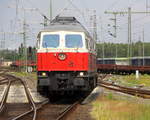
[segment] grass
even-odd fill
[[[141,85],[146,86],[150,86],[150,75],[144,74],[146,75],[140,75],[139,79],[136,79],[136,76],[132,74],[132,75],[119,76],[119,79],[118,76],[112,77],[111,79],[115,81],[117,81],[122,84],[129,86]]]
[[[141,102],[140,99],[136,98],[136,97],[131,99],[127,98],[125,99],[121,99],[121,96],[119,97],[112,93],[108,93],[108,94],[98,99],[94,102],[92,104],[93,108],[91,114],[92,118],[93,118],[96,120],[150,120],[150,104],[147,104],[147,102]],[[133,75],[119,76],[114,76],[111,78],[110,79],[122,85],[129,86],[143,85],[149,87],[150,85],[150,75],[144,74],[146,75],[140,75],[139,79],[136,79],[136,76],[132,74]]]
[[[30,73],[22,72],[13,72],[14,75],[21,77],[30,77],[36,79],[37,77],[35,72]]]
[[[121,100],[117,99],[112,95],[114,94],[109,94],[106,96],[104,96],[95,101],[92,105],[93,107],[91,114],[92,118],[94,118],[96,120],[149,120],[150,118],[150,105],[144,104],[141,103],[134,100]]]

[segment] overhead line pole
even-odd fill
[[[128,55],[127,55],[129,59],[130,62],[130,57],[132,57],[132,51],[131,53],[132,48],[131,50],[132,36],[132,24],[131,26],[132,20],[131,22],[132,17],[131,19],[132,14],[145,14],[150,13],[150,12],[146,11],[147,12],[143,11],[131,11],[131,9],[129,6],[128,11],[124,11],[114,12],[108,11],[110,12],[106,11],[105,10],[105,14],[116,14],[117,15],[128,14]]]
[[[2,34],[1,43],[0,47],[2,49],[0,50],[5,49],[5,32],[0,32],[0,34]]]
[[[0,50],[5,50],[5,46],[6,40],[5,42],[6,38],[6,34],[23,34],[20,32],[2,32],[4,31],[0,32],[1,35],[2,33],[3,37],[0,42]],[[2,59],[2,55],[0,55],[0,62]]]
[[[25,11],[24,9],[24,14],[23,27],[23,46],[24,44],[23,50],[24,54],[25,68],[25,72],[27,72],[27,47],[26,34],[26,22],[25,15]]]
[[[4,35],[3,36],[1,43],[0,48],[5,48],[5,46],[6,40],[5,42],[6,38],[6,34],[22,34],[22,32],[0,32],[0,34]]]
[[[26,37],[27,39],[26,34],[27,34],[26,31],[26,24],[27,26],[26,19],[26,15],[25,17],[26,11],[36,11],[39,9],[35,8],[16,8],[19,9],[23,10],[24,17],[23,15],[24,19],[23,17],[23,48],[24,46],[23,50],[24,56],[23,58],[25,63],[24,68],[25,66],[25,72],[27,72],[27,42]],[[13,8],[13,6],[9,6],[9,8]]]
[[[114,22],[114,27],[113,25],[114,29],[114,34],[110,34],[114,37],[115,41],[117,41],[117,14],[115,13],[110,13],[114,15],[114,20],[113,17],[111,20],[115,21]],[[116,44],[116,51],[115,49],[116,53],[116,59],[118,57],[118,53],[117,42]],[[105,14],[110,14],[108,13],[107,13]]]
[[[93,33],[94,36],[93,37],[95,42],[97,42],[97,21],[96,10],[94,10],[93,13],[93,29],[94,35]]]
[[[105,48],[104,50],[105,47],[104,44],[105,42],[103,38],[103,22],[101,18],[101,36],[102,42],[101,40],[102,44],[102,53],[103,65],[104,63],[105,52]]]
[[[50,21],[52,21],[52,12],[53,14],[52,7],[52,0],[50,0]]]
[[[147,12],[149,7],[148,4],[148,0],[146,0],[146,10]]]
[[[115,31],[115,41],[117,41],[117,15],[116,14],[114,15],[115,19],[114,17],[115,21],[114,19],[115,27],[114,25]],[[117,47],[118,47],[116,42],[116,58],[118,57],[118,48]]]
[[[127,55],[129,59],[129,64],[131,64],[132,51],[131,47],[132,49],[132,44],[131,46],[132,42],[132,37],[131,24],[131,8],[128,8],[128,51]]]
[[[144,43],[145,39],[144,36],[145,32],[144,34],[144,27],[143,29],[143,67],[145,64],[144,58],[145,54],[145,47]]]
[[[117,14],[114,14],[114,28],[115,32],[114,35],[115,41],[117,41]],[[117,44],[116,42],[116,58],[118,57],[118,53]]]

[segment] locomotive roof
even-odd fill
[[[57,16],[54,20],[52,20],[50,25],[46,27],[45,28],[43,31],[51,31],[49,32],[54,31],[71,31],[80,32],[84,32],[88,34],[89,34],[87,30],[83,27],[79,21],[76,21],[78,20],[74,17],[61,17]]]

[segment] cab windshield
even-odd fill
[[[60,36],[57,34],[45,34],[47,35],[43,35],[42,47],[45,48],[57,48],[59,46]]]
[[[68,48],[82,48],[83,46],[82,36],[78,34],[69,34],[65,35],[65,46]]]

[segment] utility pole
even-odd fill
[[[91,14],[90,18],[89,22],[90,20],[90,32],[92,36],[93,38],[94,36],[93,32],[94,34],[93,27],[93,16]]]
[[[140,63],[142,62],[140,58],[142,57],[142,46],[141,42],[142,44],[141,36],[139,36],[138,51],[138,58],[139,56],[138,62],[138,66],[139,66],[143,65]]]
[[[114,31],[113,35],[110,31],[108,31],[110,35],[114,37],[115,41],[117,41],[117,14],[115,13],[110,13],[114,15],[114,18],[109,19],[113,21],[114,21],[114,27],[113,25]],[[116,53],[116,59],[118,56],[118,50],[117,46],[118,47],[116,42],[116,48],[115,46],[116,50],[115,49]],[[104,13],[107,14],[111,14],[109,13]]]
[[[103,23],[102,18],[100,18],[101,22],[100,20],[101,26],[101,36],[102,48],[102,55],[103,65],[104,63],[105,51],[105,45],[104,44],[105,42],[103,38]],[[99,41],[99,43],[100,43],[100,42]]]
[[[20,32],[7,32],[1,31],[3,32],[0,32],[1,35],[2,33],[2,37],[0,43],[0,50],[5,50],[5,46],[6,40],[5,42],[6,38],[6,34],[23,34]],[[2,60],[3,56],[1,54],[0,56],[0,60]]]
[[[129,59],[129,64],[131,64],[131,59],[132,55],[131,51],[132,53],[132,48],[131,50],[132,46],[131,44],[132,44],[131,40],[132,42],[132,37],[131,24],[131,9],[129,6],[128,11],[128,50],[127,55]]]
[[[132,36],[132,27],[131,23],[133,23],[131,21],[132,17],[131,19],[132,14],[145,14],[150,13],[150,12],[146,11],[131,11],[131,9],[129,6],[128,11],[120,11],[118,12],[119,11],[115,12],[108,11],[110,12],[106,11],[105,10],[105,14],[110,14],[123,15],[121,14],[125,15],[123,14],[128,14],[128,55],[127,55],[129,59],[129,65],[131,61],[130,60],[132,56],[132,51],[131,53],[132,48],[131,50]]]
[[[145,53],[145,49],[144,40],[145,42],[144,33],[144,27],[143,30],[143,66],[145,66],[145,60],[144,62]]]
[[[90,33],[91,33],[93,38],[96,43],[97,41],[97,19],[96,10],[91,10],[89,11],[93,11],[92,12],[90,16],[90,21],[89,19],[90,23],[89,26],[90,24]]]
[[[93,33],[94,31],[93,36],[95,43],[97,40],[97,21],[96,10],[94,10],[93,13],[94,13],[93,16]]]
[[[22,34],[22,32],[7,32],[1,31],[3,32],[0,32],[1,35],[2,33],[2,37],[0,43],[0,49],[5,49],[6,45],[6,34]]]
[[[2,34],[1,42],[0,43],[1,43],[0,46],[1,50],[4,50],[5,48],[5,36],[6,36],[5,32],[0,32],[0,34]]]
[[[23,48],[24,58],[23,56],[24,64],[25,72],[27,72],[27,42],[26,38],[27,40],[26,31],[27,33],[26,28],[27,24],[26,23],[26,11],[36,11],[39,9],[35,8],[18,8],[17,6],[17,11],[19,9],[23,10],[23,16],[24,14],[23,19],[23,34],[22,32],[23,36]],[[10,8],[14,8],[16,7],[10,6],[8,7]]]
[[[52,12],[53,14],[52,8],[53,10],[52,5],[52,0],[50,0],[50,21],[52,21]]]
[[[0,43],[0,50],[4,50],[5,48],[5,34],[6,33],[2,32],[1,31],[2,35]],[[0,63],[3,59],[3,56],[1,54],[0,57]]]
[[[23,8],[24,15],[23,22],[23,51],[24,55],[23,59],[25,64],[24,65],[25,72],[28,72],[28,68],[27,63],[28,65],[28,60],[27,47],[27,34],[26,36],[27,32],[27,28],[26,25],[27,27],[26,18],[26,10],[33,11],[33,10],[37,10],[38,9],[30,8]]]
[[[26,35],[26,24],[27,26],[25,16],[25,11],[24,9],[24,14],[23,27],[23,48],[24,58],[23,58],[25,65],[24,64],[25,70],[26,73],[27,71],[27,48]]]
[[[148,8],[150,8],[148,4],[148,0],[146,0],[146,12],[148,12]]]

